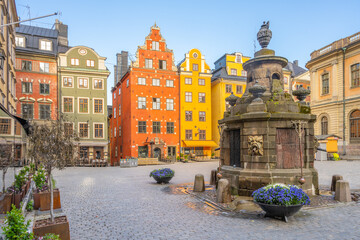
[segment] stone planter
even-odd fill
[[[47,192],[43,192],[39,193],[40,199],[40,206],[39,210],[43,211],[47,211],[51,209],[50,208],[51,195],[50,191],[45,191]],[[54,189],[53,196],[53,209],[57,209],[61,208],[60,195],[60,193],[58,189]]]
[[[33,232],[36,237],[44,236],[48,233],[53,233],[59,236],[61,240],[70,240],[70,238],[69,223],[66,216],[62,216],[58,217],[55,217],[55,221],[53,224],[50,219],[44,219],[35,221],[33,228]]]
[[[170,183],[168,182],[173,178],[171,177],[161,177],[153,176],[153,177],[158,184],[166,183]]]
[[[8,194],[10,193],[1,193],[0,198],[0,214],[5,214],[11,210],[11,205],[13,194],[14,193]]]
[[[265,217],[267,217],[280,218],[286,222],[288,222],[288,218],[296,213],[301,209],[303,205],[292,205],[288,206],[274,205],[267,204],[254,201],[257,204],[266,212]]]

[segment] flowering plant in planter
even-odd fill
[[[169,168],[164,168],[162,169],[157,169],[153,170],[150,174],[150,177],[152,177],[159,183],[168,183],[174,175],[175,173],[175,171],[174,171]]]
[[[252,194],[254,201],[258,203],[262,203],[274,205],[288,206],[293,205],[310,205],[310,200],[307,194],[300,188],[294,185],[275,184],[271,184],[261,188],[253,192]]]

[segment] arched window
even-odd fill
[[[274,79],[279,80],[280,80],[280,75],[276,73],[275,72],[272,76],[273,81]]]
[[[360,110],[356,110],[352,112],[350,116],[350,140],[360,140]]]
[[[325,116],[324,115],[321,119],[321,135],[327,135],[328,133],[328,118]]]

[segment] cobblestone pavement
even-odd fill
[[[312,210],[303,210],[287,223],[257,216],[239,217],[235,218],[218,215],[208,214],[190,207],[199,204],[198,200],[188,195],[177,195],[169,194],[164,191],[165,185],[156,185],[148,173],[157,166],[144,166],[146,167],[130,168],[125,169],[117,167],[101,168],[70,168],[55,173],[57,185],[61,190],[61,198],[63,209],[69,219],[72,239],[266,239],[296,239],[300,238],[321,239],[360,239],[360,203],[340,204],[335,207]],[[352,183],[352,187],[359,187],[358,174],[360,167],[360,162],[323,162],[315,164],[319,169],[321,184],[329,184],[331,180],[331,175],[335,173],[341,174]],[[203,173],[206,181],[209,181],[210,170],[216,168],[217,162],[206,163],[176,164],[169,166],[177,172],[170,184],[176,184],[192,182],[196,173]],[[322,174],[330,176],[322,177]]]
[[[287,223],[272,219],[255,216],[231,217],[206,213],[196,206],[202,206],[197,199],[189,195],[178,195],[170,194],[164,191],[167,185],[157,185],[149,175],[150,171],[164,166],[146,166],[134,168],[121,168],[117,167],[97,168],[68,168],[62,171],[55,171],[54,176],[61,191],[61,201],[64,212],[68,217],[70,224],[71,238],[76,240],[87,239],[266,239],[297,239],[301,238],[316,239],[360,239],[360,203],[341,204],[331,207],[309,210],[303,210]],[[340,174],[350,181],[351,188],[360,188],[360,162],[347,162],[316,162],[316,166],[319,170],[320,184],[329,186],[332,174]],[[218,166],[216,161],[207,163],[180,163],[169,165],[176,173],[170,184],[192,183],[196,173],[204,173],[205,181],[209,181],[210,171]],[[11,169],[7,178],[11,178]]]

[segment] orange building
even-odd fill
[[[160,33],[160,29],[156,24],[151,27],[150,33],[145,39],[145,44],[138,47],[136,54],[136,60],[132,62],[128,70],[116,84],[112,90],[113,110],[113,115],[111,121],[111,163],[113,165],[123,158],[134,157],[142,158],[175,159],[178,154],[180,138],[179,133],[179,80],[172,50],[167,48],[165,40]]]

